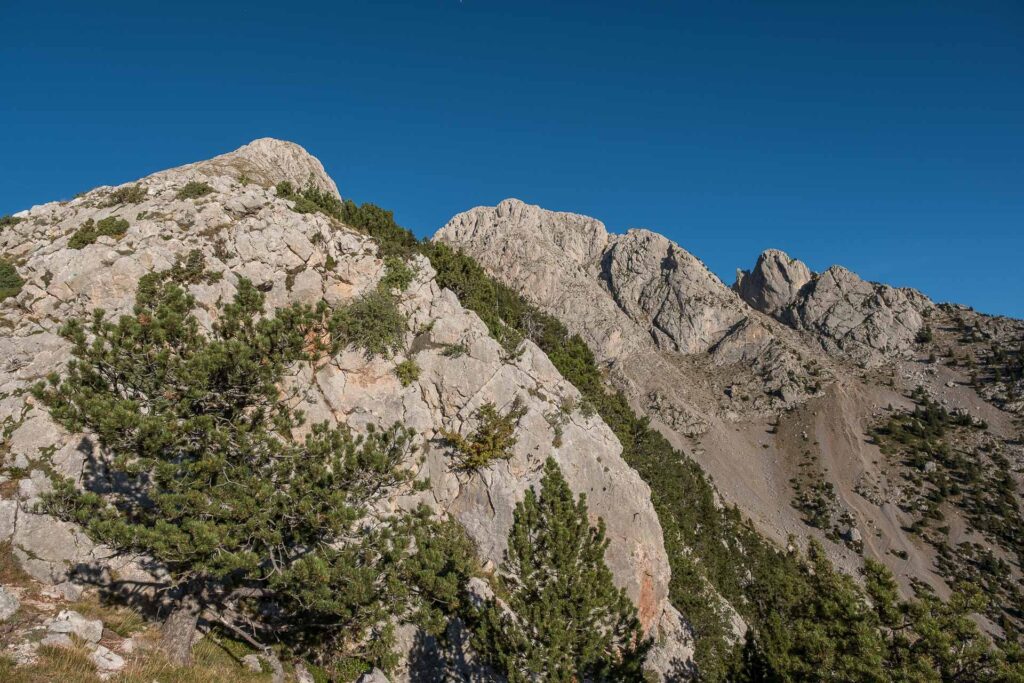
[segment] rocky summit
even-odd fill
[[[783,680],[861,680],[842,666],[900,648],[863,572],[892,582],[893,609],[938,615],[972,584],[985,587],[962,633],[986,658],[976,680],[1009,680],[1022,614],[1020,514],[1024,323],[932,301],[916,291],[867,282],[838,265],[819,274],[780,251],[768,250],[729,287],[684,248],[650,229],[611,235],[598,220],[508,200],[457,215],[430,240],[419,242],[377,207],[346,202],[320,162],[296,144],[267,138],[224,155],[15,213],[0,227],[0,425],[0,613],[3,672],[39,670],[58,650],[82,659],[91,677],[163,681],[155,672],[188,665],[203,680],[747,680],[753,663]],[[272,550],[208,526],[219,510],[192,517],[201,501],[233,505],[227,474],[211,489],[177,489],[191,462],[215,469],[224,463],[194,444],[213,433],[235,435],[205,446],[251,462],[263,448],[301,458],[363,457],[349,479],[330,466],[315,477],[294,471],[244,495],[260,514],[286,500],[279,525],[342,488],[365,498],[327,536],[265,528]],[[210,365],[189,366],[185,348],[223,341],[229,361],[213,352],[203,361],[230,370],[241,338],[262,355],[252,372],[276,369],[262,400],[249,405],[231,393],[217,414],[190,384],[143,397],[144,374],[188,366],[196,384],[218,380]],[[392,472],[368,446],[390,425],[399,425],[410,441]],[[821,614],[838,612],[863,620],[864,645]],[[828,662],[816,660],[785,634],[827,640]],[[185,423],[206,425],[172,447],[166,428]],[[234,547],[230,567],[194,557]],[[302,331],[292,355],[277,355],[295,330]],[[90,401],[104,391],[117,398],[100,411]],[[184,651],[167,647],[184,622]],[[461,540],[437,551],[443,528]],[[930,662],[942,657],[920,629]],[[140,521],[172,506],[176,516]],[[240,656],[217,659],[214,644]],[[237,317],[256,301],[248,323]],[[154,431],[158,414],[174,418]]]

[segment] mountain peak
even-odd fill
[[[752,307],[773,316],[791,303],[799,290],[813,278],[811,270],[802,262],[777,249],[766,249],[759,257],[752,271],[738,270],[734,290]]]
[[[337,186],[327,173],[322,163],[305,149],[296,143],[269,137],[257,139],[233,151],[212,158],[154,174],[155,177],[182,175],[228,176],[237,179],[245,178],[254,183],[268,186],[287,181],[300,188],[310,185],[339,197]]]

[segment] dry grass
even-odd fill
[[[13,555],[13,548],[10,542],[0,543],[0,584],[7,586],[30,587],[35,585],[34,581],[21,567]]]
[[[194,664],[190,667],[179,667],[171,665],[158,651],[153,650],[131,660],[123,673],[109,680],[115,683],[191,683],[265,683],[271,680],[271,674],[256,674],[246,669],[222,648],[208,638],[204,638],[194,649]]]
[[[266,683],[272,679],[269,673],[254,674],[246,669],[220,647],[208,639],[203,639],[194,649],[195,663],[189,667],[172,666],[157,650],[147,649],[126,657],[127,667],[119,674],[108,679],[112,683]],[[14,661],[0,656],[0,681],[7,683],[97,683],[101,681],[85,647],[76,645],[71,648],[41,646],[38,651],[38,661],[30,666],[14,667]],[[155,638],[155,628],[151,636]]]
[[[89,658],[88,650],[79,644],[69,648],[40,646],[38,653],[38,661],[33,665],[22,667],[15,667],[12,660],[0,660],[0,679],[8,683],[95,683],[99,681],[94,664]]]
[[[99,598],[90,596],[70,604],[67,608],[78,612],[89,619],[99,619],[103,621],[104,627],[124,638],[129,637],[135,633],[146,629],[147,623],[144,617],[131,608],[101,601]]]

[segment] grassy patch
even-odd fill
[[[39,646],[37,662],[29,666],[15,667],[11,661],[4,662],[0,659],[0,680],[11,683],[95,683],[100,680],[96,672],[96,667],[90,659],[88,650],[82,644],[68,648],[45,646]]]
[[[12,227],[17,224],[23,221],[25,219],[16,217],[12,215],[5,215],[0,217],[0,233],[2,233],[4,229],[8,227]]]
[[[125,606],[103,601],[96,597],[91,596],[77,601],[68,607],[90,619],[99,619],[103,621],[105,627],[125,638],[146,629],[147,625],[146,620],[137,611]]]
[[[13,554],[13,545],[9,542],[0,543],[0,585],[9,586],[27,587],[33,585],[33,579],[23,570]]]

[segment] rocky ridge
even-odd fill
[[[509,198],[494,207],[478,207],[453,217],[433,238],[468,252],[493,275],[577,332],[608,370],[609,381],[677,447],[689,453],[710,476],[723,501],[737,506],[765,535],[783,545],[789,537],[821,539],[836,564],[855,575],[863,554],[890,566],[907,592],[912,581],[922,581],[945,591],[932,550],[906,531],[913,515],[898,508],[898,497],[865,497],[865,482],[885,479],[883,455],[866,436],[886,410],[910,409],[909,393],[919,384],[944,405],[1000,426],[997,433],[1010,444],[1015,430],[999,412],[962,389],[963,374],[954,377],[928,363],[930,323],[940,324],[939,308],[917,291],[867,282],[838,265],[819,274],[777,249],[764,252],[751,272],[739,271],[736,283],[728,288],[693,256],[668,239],[644,229],[612,235],[594,218],[547,210]],[[1012,337],[1012,324],[978,320],[964,312],[956,323],[962,334],[979,339]],[[1012,396],[1004,368],[1002,383],[978,390],[983,396]],[[959,511],[949,510],[948,519],[962,519]],[[999,358],[997,351],[986,349],[984,355]]]
[[[868,365],[878,365],[893,358],[906,356],[935,305],[917,290],[867,282],[842,266],[833,266],[819,274],[814,273],[803,263],[778,250],[767,250],[759,257],[753,271],[739,271],[733,288],[753,308],[767,314],[796,329],[809,332],[827,353]]]
[[[9,543],[17,560],[35,580],[73,590],[108,585],[114,579],[160,573],[139,558],[114,557],[109,549],[93,544],[80,530],[34,509],[53,471],[85,483],[102,470],[103,456],[88,434],[66,434],[25,392],[31,384],[63,366],[69,356],[68,345],[56,332],[63,322],[101,308],[113,316],[129,312],[137,282],[144,273],[171,267],[177,257],[200,249],[210,270],[224,272],[219,283],[191,285],[204,325],[212,322],[218,302],[230,299],[240,276],[250,279],[266,293],[268,307],[323,300],[339,305],[375,287],[384,270],[373,240],[318,213],[300,214],[272,188],[281,181],[338,193],[318,161],[296,145],[264,138],[216,159],[150,175],[138,182],[146,193],[137,203],[116,204],[112,187],[97,188],[73,200],[36,206],[16,215],[24,220],[0,232],[0,250],[14,260],[25,285],[19,295],[0,303],[0,323],[7,331],[0,341],[0,421],[4,426],[2,499],[0,503],[0,543]],[[689,657],[690,637],[684,622],[666,600],[669,567],[647,485],[620,459],[621,446],[601,419],[572,409],[558,422],[559,439],[549,416],[577,404],[578,394],[537,347],[527,341],[520,355],[508,357],[476,315],[462,308],[454,294],[437,286],[429,262],[419,257],[414,281],[401,296],[401,308],[410,320],[404,353],[393,359],[370,358],[352,349],[341,353],[319,368],[298,368],[292,381],[301,388],[309,421],[343,421],[357,428],[400,421],[415,430],[423,459],[417,476],[430,479],[430,487],[418,496],[391,501],[395,507],[422,503],[461,522],[477,545],[482,562],[492,566],[501,560],[514,507],[528,486],[537,484],[545,457],[554,456],[574,493],[586,493],[591,514],[605,519],[610,545],[606,558],[616,580],[638,607],[642,622],[676,661]],[[518,398],[526,408],[513,457],[472,476],[451,469],[447,450],[437,437],[444,430],[467,430],[474,410],[487,401],[506,407]],[[96,221],[112,216],[129,221],[121,237],[101,236],[83,249],[70,248],[69,237],[89,219]],[[413,356],[421,369],[420,377],[404,388],[393,372],[396,363]],[[197,198],[179,198],[179,190],[189,182],[207,183],[213,192]],[[443,351],[453,345],[466,350],[457,356]]]
[[[497,278],[555,316],[583,338],[633,404],[683,435],[696,435],[708,430],[708,416],[773,412],[811,396],[820,380],[802,359],[809,354],[802,341],[771,320],[757,314],[691,254],[655,232],[633,229],[623,235],[610,234],[598,220],[570,213],[549,211],[510,198],[493,207],[478,207],[458,215],[438,231],[434,239],[455,245],[474,257]],[[726,380],[706,387],[709,374],[699,368],[709,364],[723,368],[718,378]]]

